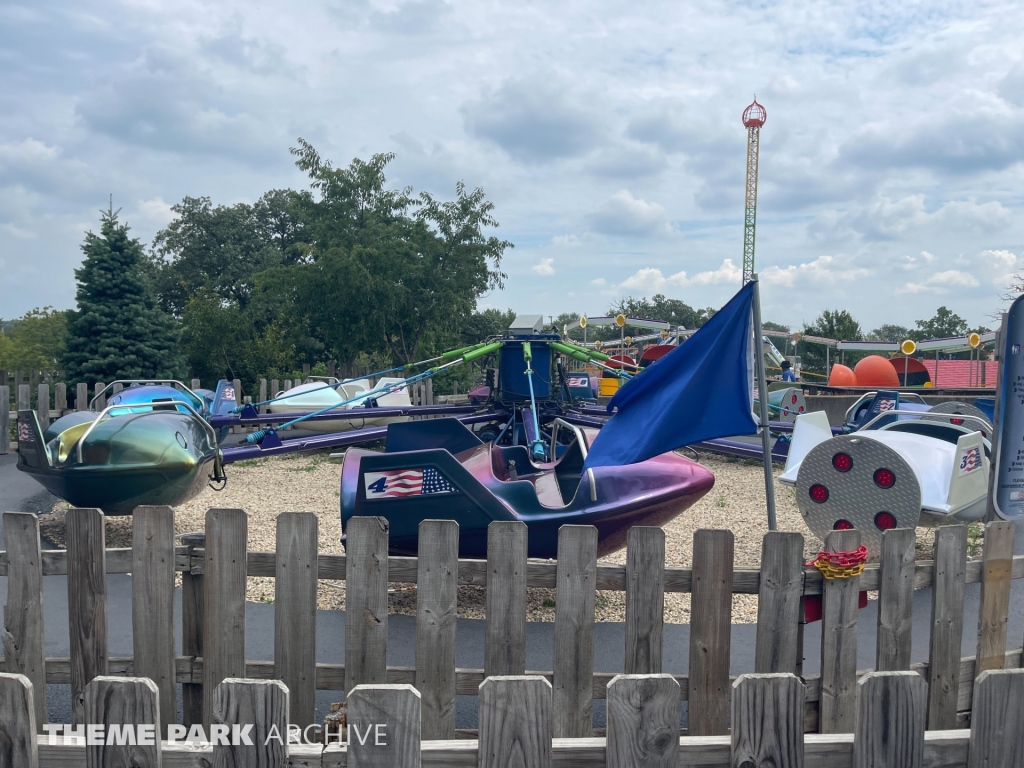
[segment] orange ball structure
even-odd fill
[[[900,386],[900,381],[896,371],[889,359],[878,355],[871,355],[859,361],[854,368],[854,372],[858,386],[896,388]]]
[[[836,364],[832,366],[828,382],[829,386],[857,386],[857,378],[853,370],[846,366],[840,364]]]

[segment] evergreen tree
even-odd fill
[[[138,239],[128,237],[129,227],[118,222],[116,212],[111,210],[102,213],[100,234],[87,233],[82,248],[85,258],[81,267],[74,272],[78,283],[76,298],[78,309],[69,316],[64,366],[68,380],[74,382],[113,381],[117,379],[176,378],[184,373],[184,365],[177,348],[178,334],[174,321],[157,306],[153,290],[144,272],[143,251]]]

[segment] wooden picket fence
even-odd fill
[[[355,719],[353,688],[366,685],[367,711],[382,712],[428,765],[492,765],[503,739],[527,739],[540,757],[524,765],[569,764],[583,766],[680,764],[676,762],[610,762],[613,750],[677,749],[681,764],[734,765],[737,745],[779,743],[809,764],[849,764],[858,739],[870,739],[862,719],[896,717],[887,706],[911,707],[913,718],[899,717],[899,749],[940,750],[943,765],[967,764],[967,724],[990,735],[997,727],[982,717],[983,679],[1010,680],[989,685],[998,703],[1002,684],[1022,693],[1020,677],[982,674],[1021,666],[1020,646],[1007,653],[1007,621],[1011,580],[1024,577],[1024,557],[1013,557],[1013,524],[989,523],[981,560],[968,560],[966,529],[960,525],[937,530],[934,562],[915,562],[914,530],[886,531],[880,563],[856,577],[829,581],[803,563],[803,536],[779,532],[765,535],[760,569],[733,567],[733,533],[721,529],[695,532],[693,568],[665,568],[665,536],[660,528],[635,527],[628,532],[626,565],[597,563],[597,530],[589,526],[562,526],[557,562],[528,560],[526,525],[513,521],[490,525],[487,561],[457,559],[458,525],[435,519],[421,523],[419,558],[387,556],[388,522],[379,518],[355,518],[349,522],[346,555],[317,554],[318,517],[310,512],[279,515],[276,552],[247,551],[247,516],[243,510],[211,509],[204,534],[186,535],[176,547],[173,509],[142,506],[135,511],[131,549],[105,549],[103,513],[75,508],[67,514],[68,551],[42,551],[36,515],[5,512],[0,574],[8,577],[3,672],[23,675],[15,689],[0,692],[0,732],[27,705],[30,684],[34,724],[46,720],[46,683],[70,683],[74,723],[103,722],[102,717],[150,717],[165,734],[176,713],[176,682],[182,685],[183,723],[209,725],[233,716],[282,718],[302,728],[314,723],[316,690],[345,691]],[[625,591],[625,677],[593,671],[596,590]],[[245,603],[247,576],[276,577],[274,661],[246,660]],[[316,663],[316,598],[318,579],[346,581],[345,663]],[[486,592],[484,669],[455,668],[458,584],[484,585]],[[387,666],[388,583],[417,584],[416,666]],[[556,589],[553,671],[526,670],[526,587]],[[688,675],[662,675],[664,592],[692,593]],[[105,578],[107,573],[132,573],[133,657],[113,658],[107,654]],[[759,594],[754,671],[769,678],[729,676],[732,594]],[[44,575],[67,574],[70,658],[44,658],[41,595]],[[856,670],[858,591],[878,590],[877,672],[909,672],[880,678]],[[821,675],[798,678],[803,652],[802,601],[819,595],[822,601]],[[933,588],[929,663],[910,664],[913,589]],[[977,657],[960,659],[965,583],[982,582]],[[107,676],[130,678],[133,701],[152,696],[154,704],[122,706],[104,714],[113,694],[90,694],[89,683],[107,685]],[[480,694],[480,732],[455,732],[455,696]],[[344,752],[296,746],[290,765],[344,765]],[[85,747],[39,745],[42,766],[68,765]],[[287,697],[284,707],[264,701],[226,708],[222,701],[237,696],[221,686],[248,685],[246,697]],[[176,571],[182,578],[182,656],[174,655],[174,583]],[[835,531],[825,541],[828,551],[851,551],[859,545],[859,531]],[[604,698],[608,707],[608,736],[594,735],[593,700]],[[688,728],[681,741],[678,701],[688,701]],[[354,760],[353,765],[414,765],[373,758]],[[656,727],[656,735],[636,742],[625,735]],[[1024,727],[1018,727],[996,741],[1020,740]],[[206,744],[184,763],[197,766]],[[780,734],[760,733],[777,719]],[[252,681],[273,681],[282,686],[253,687]],[[221,765],[284,765],[243,761]]]

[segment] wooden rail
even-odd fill
[[[978,673],[1021,664],[1019,637],[1007,652],[1006,615],[1011,579],[1024,577],[1024,558],[1012,556],[1013,526],[988,525],[983,560],[968,563],[962,526],[940,529],[934,562],[913,564],[913,531],[886,531],[881,563],[850,579],[822,583],[818,570],[804,567],[800,534],[771,532],[764,537],[763,569],[734,569],[731,531],[696,532],[692,569],[664,568],[664,531],[636,526],[629,532],[626,565],[597,564],[593,527],[567,526],[560,531],[558,562],[528,560],[522,523],[492,523],[488,560],[457,560],[458,526],[449,521],[422,522],[420,558],[388,557],[388,522],[381,518],[354,518],[348,528],[347,555],[315,555],[317,517],[307,512],[279,516],[276,553],[247,551],[248,517],[242,510],[211,509],[204,534],[187,534],[176,547],[172,509],[140,506],[133,516],[133,549],[105,549],[103,517],[97,510],[73,509],[68,511],[69,551],[41,551],[37,517],[26,512],[3,515],[7,552],[0,552],[0,574],[8,577],[8,603],[3,626],[4,672],[23,674],[35,687],[37,716],[44,717],[46,683],[71,683],[75,722],[84,722],[89,682],[109,675],[151,678],[164,712],[176,708],[174,685],[181,683],[184,723],[209,725],[215,717],[217,685],[234,678],[286,681],[293,703],[290,721],[304,727],[314,721],[316,689],[350,692],[358,685],[412,684],[434,713],[422,721],[425,739],[453,739],[455,695],[474,694],[488,678],[525,674],[526,589],[531,585],[556,589],[554,669],[531,674],[553,687],[552,732],[576,739],[590,736],[594,699],[611,699],[614,674],[593,671],[595,591],[620,589],[626,593],[625,673],[656,676],[662,672],[664,592],[693,592],[689,674],[669,676],[671,696],[687,702],[692,733],[716,737],[728,733],[732,593],[759,594],[755,665],[758,673],[793,674],[806,654],[822,653],[822,675],[801,681],[801,729],[848,734],[855,724],[858,686],[871,670],[856,670],[856,593],[867,588],[879,590],[877,658],[888,670],[912,672],[929,685],[928,727],[945,731],[968,722]],[[456,584],[487,586],[485,669],[455,668]],[[248,661],[245,651],[246,576],[275,577],[275,660]],[[417,583],[416,667],[396,667],[387,663],[387,592],[393,582]],[[338,638],[316,638],[315,597],[318,579],[347,581],[344,664],[316,663],[316,645]],[[130,658],[109,658],[105,636],[105,573],[132,573],[134,648]],[[67,574],[70,658],[44,659],[41,598],[44,576]],[[916,587],[934,586],[930,664],[910,664],[912,609],[908,580]],[[964,584],[982,582],[977,661],[960,658],[959,622],[971,620],[963,616]],[[822,647],[802,649],[802,602],[820,596],[823,602]],[[174,573],[182,573],[182,657],[172,652]],[[836,531],[828,536],[825,546],[838,551],[856,546],[857,532]]]

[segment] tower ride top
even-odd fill
[[[746,184],[742,281],[745,285],[751,278],[754,272],[755,234],[756,222],[759,134],[761,127],[765,124],[767,115],[765,108],[757,102],[755,97],[754,101],[743,111],[742,120],[748,131]]]

